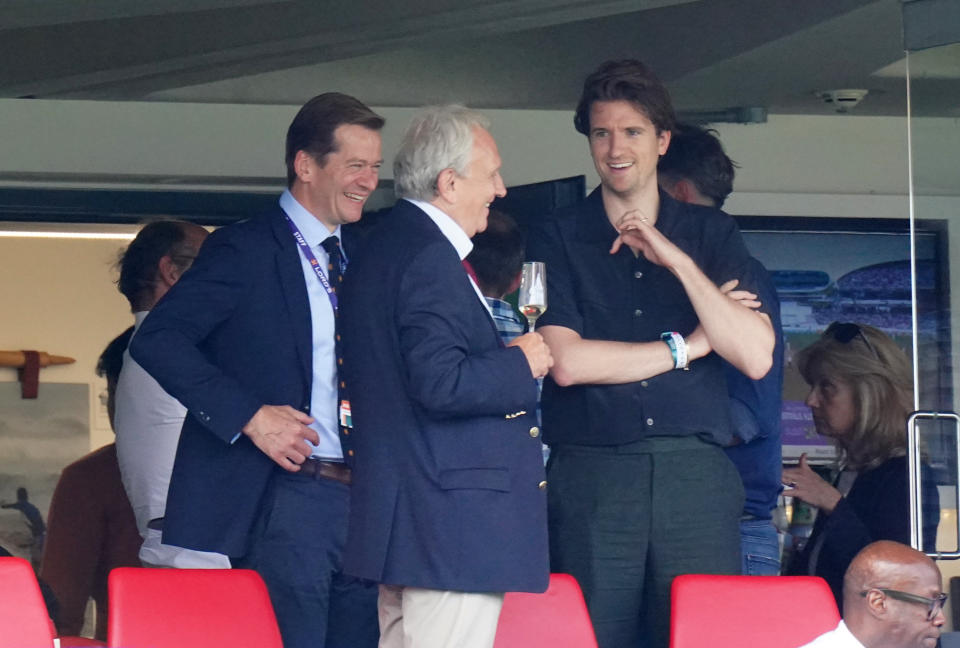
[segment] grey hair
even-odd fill
[[[489,130],[489,120],[483,115],[464,106],[454,105],[426,107],[416,114],[407,129],[393,165],[395,193],[398,198],[408,198],[425,201],[432,201],[437,196],[437,178],[444,169],[453,169],[459,176],[464,176],[471,159],[473,144],[473,128],[478,127]]]

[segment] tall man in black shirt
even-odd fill
[[[774,337],[771,322],[756,299],[747,265],[749,257],[734,221],[716,209],[679,203],[657,189],[657,161],[668,148],[675,116],[665,87],[639,61],[610,61],[587,78],[575,118],[576,129],[585,135],[602,185],[583,202],[558,214],[530,236],[529,257],[547,262],[549,307],[537,326],[554,353],[555,363],[543,391],[543,433],[553,452],[547,472],[552,570],[572,573],[583,587],[601,648],[665,647],[668,641],[670,584],[679,573],[738,573],[740,564],[738,523],[744,501],[740,477],[721,449],[731,438],[728,397],[720,359],[725,359],[751,378],[762,378],[770,368]]]

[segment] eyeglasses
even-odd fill
[[[940,612],[948,597],[947,593],[941,593],[934,598],[930,598],[914,594],[893,589],[883,588],[872,588],[860,592],[861,597],[865,597],[872,590],[878,591],[894,599],[906,602],[924,605],[928,607],[927,616],[927,621],[932,621]]]
[[[838,342],[845,344],[849,343],[858,336],[864,343],[874,356],[879,360],[880,356],[859,325],[851,322],[834,322],[829,325],[824,333],[824,337],[828,335]]]

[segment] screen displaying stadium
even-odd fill
[[[869,324],[885,331],[912,357],[912,293],[909,226],[907,220],[794,218],[749,218],[738,218],[749,250],[770,270],[780,299],[785,343],[784,394],[782,414],[783,457],[785,462],[796,461],[804,451],[812,461],[829,462],[836,456],[832,445],[815,433],[811,413],[804,403],[808,388],[793,363],[793,354],[815,340],[832,321],[850,321]],[[919,354],[921,409],[952,410],[947,272],[945,246],[945,223],[928,221],[916,227],[916,280]],[[947,449],[930,447],[932,457]]]

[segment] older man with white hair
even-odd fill
[[[473,247],[469,238],[485,228],[491,201],[505,193],[497,147],[484,117],[459,105],[422,110],[409,126],[394,164],[395,186],[401,200],[355,256],[344,285],[342,311],[345,385],[351,396],[355,456],[345,570],[352,575],[380,582],[379,609],[382,648],[492,647],[504,591],[545,591],[548,581],[545,481],[536,416],[537,383],[553,363],[550,352],[538,333],[527,333],[504,347],[479,288],[461,263]]]

